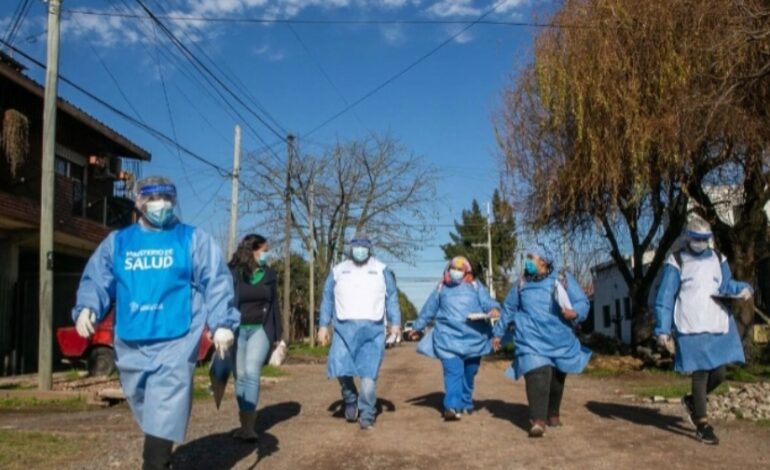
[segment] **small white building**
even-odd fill
[[[631,301],[628,287],[617,265],[613,260],[592,267],[594,294],[593,298],[594,320],[594,332],[610,337],[619,338],[622,342],[627,344],[631,343],[632,335],[631,325],[632,321]],[[656,294],[660,279],[660,272],[650,292],[648,303],[651,309],[653,308]],[[654,255],[654,251],[649,251],[642,257],[645,267],[651,262]],[[632,266],[629,260],[629,266]]]

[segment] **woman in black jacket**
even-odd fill
[[[235,387],[241,427],[235,433],[235,437],[252,441],[258,439],[255,431],[256,411],[259,395],[261,368],[266,361],[272,345],[279,341],[282,333],[278,301],[276,272],[267,265],[268,241],[258,234],[248,234],[240,243],[229,264],[233,276],[236,307],[241,314],[240,327],[236,334],[236,380]]]

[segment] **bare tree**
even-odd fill
[[[290,170],[291,177],[292,221],[294,232],[307,251],[315,249],[319,283],[323,282],[332,265],[342,257],[348,237],[358,230],[364,229],[374,241],[377,249],[401,260],[410,260],[432,233],[431,223],[435,218],[435,170],[393,138],[373,136],[368,138],[341,143],[317,155],[305,154],[296,160]],[[280,240],[281,236],[278,231],[284,212],[282,201],[286,168],[276,164],[275,160],[252,155],[246,157],[242,173],[255,189],[249,192],[246,199],[250,212],[259,214],[258,222]],[[310,219],[312,198],[315,206]],[[313,185],[314,199],[309,193]]]

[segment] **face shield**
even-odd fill
[[[177,194],[175,185],[169,179],[162,177],[149,177],[137,182],[134,191],[135,204],[137,209],[143,216],[147,222],[156,227],[161,228],[167,225],[170,221],[174,219],[174,210]]]

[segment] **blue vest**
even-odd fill
[[[114,244],[114,273],[116,280],[116,312],[115,333],[119,338],[130,341],[149,340],[164,340],[180,337],[189,331],[192,314],[192,267],[191,244],[193,227],[179,223],[172,227],[159,231],[146,230],[135,224],[117,233]]]

